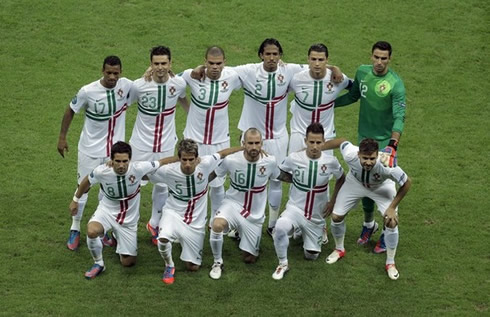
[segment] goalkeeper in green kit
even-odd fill
[[[403,130],[405,115],[405,90],[403,82],[399,76],[388,67],[391,59],[392,48],[388,42],[380,41],[372,46],[372,65],[361,65],[356,72],[355,79],[351,89],[348,93],[339,97],[335,101],[335,107],[342,107],[355,102],[360,99],[360,106],[358,128],[358,142],[366,138],[372,138],[377,141],[382,152],[389,157],[387,164],[391,167],[396,166],[398,143]],[[366,197],[362,201],[364,213],[364,222],[361,234],[357,243],[363,245],[369,241],[372,234],[378,230],[378,225],[374,220],[374,201]],[[386,251],[383,232],[374,249],[374,253],[382,253]]]

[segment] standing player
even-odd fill
[[[344,239],[346,228],[344,220],[347,213],[364,197],[368,197],[375,202],[384,219],[387,255],[385,268],[390,279],[395,280],[400,276],[396,268],[394,259],[399,239],[397,209],[399,204],[408,191],[411,185],[411,180],[400,167],[391,168],[383,166],[378,159],[378,143],[372,139],[363,139],[358,147],[342,139],[331,141],[336,142],[336,146],[340,145],[342,155],[349,168],[349,172],[336,200],[331,217],[331,229],[336,245],[335,249],[326,259],[327,264],[332,264],[345,256]],[[401,187],[396,191],[395,182]]]
[[[219,47],[213,46],[207,49],[205,56],[205,72],[206,76],[201,80],[192,78],[191,74],[193,70],[189,69],[183,72],[182,76],[189,86],[191,90],[191,102],[183,137],[193,139],[198,143],[200,155],[211,155],[223,149],[230,147],[228,106],[230,96],[232,91],[241,88],[241,83],[237,73],[230,68],[225,66],[226,59],[224,51]],[[214,217],[216,210],[220,206],[224,196],[224,178],[217,178],[210,183],[211,212],[211,222]]]
[[[191,271],[197,271],[201,264],[207,210],[207,197],[208,177],[223,158],[242,149],[241,147],[228,148],[209,156],[198,157],[198,144],[191,139],[183,139],[178,146],[178,155],[180,163],[171,164],[163,167],[149,177],[152,182],[164,182],[168,185],[170,195],[162,211],[162,217],[159,224],[158,249],[166,265],[162,280],[165,284],[172,284],[174,280],[175,267],[172,257],[172,242],[178,239],[182,246],[181,260],[186,263],[186,268]]]
[[[405,97],[405,87],[400,77],[388,66],[391,60],[392,47],[388,42],[380,41],[372,46],[372,65],[362,65],[358,68],[353,86],[349,93],[337,98],[335,102],[335,108],[348,105],[360,99],[360,105],[358,129],[358,142],[365,138],[371,138],[377,141],[383,152],[388,152],[391,156],[389,164],[390,167],[396,166],[396,153],[401,134],[404,126],[406,102]],[[363,245],[367,243],[378,227],[374,220],[374,201],[365,197],[362,201],[365,216],[363,228],[357,244]],[[386,251],[383,234],[382,233],[375,249],[375,253],[381,253]]]
[[[280,280],[289,269],[287,254],[289,242],[288,235],[292,234],[294,230],[300,229],[302,233],[304,253],[305,258],[309,260],[316,260],[321,250],[323,230],[325,226],[325,220],[323,214],[325,209],[332,210],[337,194],[345,179],[342,167],[334,156],[323,153],[321,149],[324,143],[324,130],[320,123],[313,123],[306,129],[306,150],[298,152],[291,153],[279,167],[281,171],[280,179],[292,182],[289,199],[286,206],[286,210],[282,213],[275,227],[273,236],[276,253],[280,263],[272,275],[273,279]],[[335,187],[330,202],[328,191],[328,184],[333,175],[336,179]]]
[[[131,266],[136,263],[137,249],[137,225],[139,217],[140,191],[140,182],[143,176],[157,170],[161,165],[176,161],[176,157],[150,162],[131,162],[132,151],[130,145],[124,142],[118,142],[112,146],[111,152],[112,168],[104,164],[97,167],[88,175],[83,178],[69,206],[72,216],[78,212],[80,199],[93,185],[100,183],[103,196],[95,212],[87,225],[87,242],[88,248],[95,262],[93,266],[84,274],[87,279],[93,279],[105,270],[102,254],[102,243],[100,239],[108,230],[112,230],[118,242],[116,251],[120,256],[122,266]]]
[[[262,145],[262,136],[256,128],[250,128],[243,135],[243,151],[226,157],[216,170],[216,175],[223,176],[229,173],[231,186],[227,191],[223,203],[219,208],[212,224],[212,229],[210,235],[210,243],[214,258],[214,263],[210,272],[210,277],[214,279],[220,279],[223,265],[222,251],[223,241],[223,231],[227,231],[229,228],[236,229],[241,239],[239,247],[243,253],[243,258],[246,263],[255,263],[258,256],[263,224],[265,218],[266,196],[266,187],[268,180],[280,176],[274,156],[263,156],[261,149]]]
[[[125,139],[125,112],[129,104],[128,100],[132,82],[125,78],[119,78],[122,71],[121,60],[116,56],[109,56],[104,59],[102,71],[103,77],[100,79],[82,87],[66,109],[62,122],[57,148],[63,158],[64,152],[68,151],[67,134],[75,113],[85,110],[85,120],[78,146],[78,183],[97,166],[105,162],[110,156],[112,146],[115,142]],[[67,247],[71,250],[77,250],[79,246],[80,234],[80,223],[88,197],[88,193],[83,193],[78,204],[78,212],[72,216],[72,222]],[[98,197],[101,198],[101,192]]]
[[[131,92],[132,99],[138,101],[138,112],[130,141],[133,151],[133,157],[135,161],[148,161],[173,156],[177,140],[175,124],[175,114],[177,100],[188,113],[189,105],[186,95],[186,83],[181,77],[170,75],[171,69],[171,52],[169,48],[164,46],[156,46],[150,50],[151,72],[151,78],[147,81],[143,78],[135,80]],[[161,210],[168,196],[168,189],[164,183],[154,184],[152,195],[152,211],[151,218],[147,224],[147,229],[151,233],[153,243],[157,246],[158,226],[161,215]]]

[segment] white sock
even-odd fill
[[[79,200],[78,205],[78,210],[76,215],[72,217],[72,224],[70,230],[73,230],[80,231],[80,225],[84,210],[85,207],[88,199],[88,194],[86,193],[84,194],[83,194]]]
[[[218,262],[223,263],[222,255],[223,239],[223,232],[216,232],[213,230],[211,230],[210,235],[210,243],[214,259],[214,262]]]
[[[170,242],[164,243],[163,243],[160,241],[158,241],[158,250],[165,262],[166,266],[174,267],[174,263],[172,257],[172,245]]]
[[[375,221],[373,220],[369,222],[364,222],[363,225],[364,226],[368,228],[369,229],[373,228],[375,223]]]
[[[293,230],[293,225],[289,219],[283,217],[277,221],[275,228],[275,232],[273,236],[275,250],[280,264],[287,264],[288,260],[287,259],[287,251],[289,243],[288,233]]]
[[[399,239],[398,226],[394,227],[396,228],[385,228],[384,233],[384,237],[386,246],[387,256],[386,260],[386,264],[394,264],[395,262],[394,260]]]
[[[91,255],[94,260],[96,264],[103,266],[104,266],[104,260],[103,262],[102,252],[103,246],[101,241],[99,237],[93,238],[89,238],[87,235],[87,246]]]
[[[346,227],[345,221],[343,220],[340,222],[335,223],[332,219],[331,224],[331,232],[333,236],[336,246],[335,248],[341,251],[345,251],[344,244],[344,239],[345,235]]]
[[[270,228],[274,227],[278,218],[281,203],[282,195],[282,183],[279,181],[270,180],[269,185],[268,197],[269,207],[269,214],[268,227]]]
[[[162,209],[165,204],[166,200],[168,196],[168,186],[161,184],[156,184],[153,186],[152,197],[152,212],[151,217],[149,223],[154,228],[158,227],[161,217],[162,213]]]

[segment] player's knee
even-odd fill
[[[136,263],[136,256],[125,255],[121,255],[120,257],[120,261],[123,266],[126,267],[130,267],[135,265]]]
[[[228,224],[226,220],[222,218],[215,218],[212,225],[212,230],[215,232],[222,232],[227,228]]]
[[[200,266],[191,262],[186,262],[186,269],[189,271],[194,272],[199,270]]]
[[[316,260],[319,256],[319,252],[315,251],[308,250],[304,250],[304,256],[306,260]]]
[[[334,213],[331,214],[331,219],[334,223],[338,223],[343,221],[345,217],[345,215],[338,215]]]
[[[89,222],[87,226],[87,236],[92,239],[102,236],[104,232],[103,226],[99,223],[97,222]]]

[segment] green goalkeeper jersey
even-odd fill
[[[358,129],[358,134],[359,140],[369,137],[377,140],[380,144],[380,148],[386,147],[393,131],[402,133],[404,124],[405,114],[405,90],[403,82],[399,76],[390,69],[384,76],[378,76],[374,74],[372,65],[361,65],[357,71],[354,82],[350,91],[346,94],[340,97],[335,100],[335,107],[339,107],[348,105],[360,99],[360,107]]]

